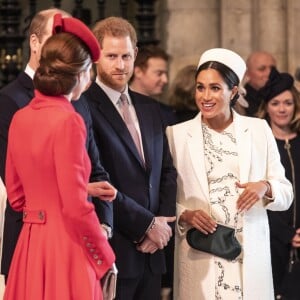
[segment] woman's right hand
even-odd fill
[[[195,211],[189,210],[185,210],[181,215],[179,219],[179,223],[185,223],[190,225],[205,234],[212,233],[216,230],[217,224],[214,219],[213,219],[204,211],[200,209],[198,210],[193,210]]]

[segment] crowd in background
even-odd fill
[[[85,25],[62,10],[50,9],[37,13],[29,30],[30,57],[26,67],[15,80],[0,91],[0,158],[1,262],[1,272],[5,277],[6,288],[4,299],[103,299],[99,281],[115,262],[118,272],[116,299],[227,299],[277,299],[296,300],[300,292],[298,280],[300,273],[298,262],[300,243],[300,157],[300,97],[293,76],[276,68],[276,60],[271,53],[260,51],[251,52],[246,62],[236,53],[219,47],[199,54],[200,61],[182,68],[170,83],[168,75],[169,55],[161,47],[153,45],[137,48],[136,31],[129,22],[119,17],[110,17],[98,22],[91,32]],[[238,258],[228,260],[193,249],[186,243],[186,233],[192,226],[206,234],[216,232],[218,222],[233,227],[243,250]],[[95,80],[91,81],[92,63],[95,63]]]

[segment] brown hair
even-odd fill
[[[56,8],[50,8],[52,9],[43,10],[39,12],[35,15],[31,21],[29,28],[29,35],[30,37],[33,33],[34,34],[38,37],[39,42],[41,42],[43,38],[43,36],[47,34],[45,31],[46,28],[50,18],[54,16],[55,14],[60,13],[64,16],[71,16],[71,15],[64,11]]]
[[[89,51],[86,45],[77,37],[69,33],[60,33],[52,36],[48,39],[42,49],[40,64],[34,76],[34,82],[35,88],[44,94],[52,96],[65,95],[70,93],[77,83],[78,75],[88,67],[92,63]]]
[[[291,130],[294,132],[300,132],[300,96],[298,91],[293,85],[289,90],[292,94],[293,99],[295,107],[294,112],[290,125]],[[256,115],[257,117],[266,119],[270,123],[270,119],[267,113],[267,106],[269,101],[262,101]]]
[[[136,59],[134,65],[135,67],[139,67],[144,70],[145,69],[147,68],[148,60],[151,58],[160,58],[167,62],[168,62],[169,58],[169,55],[161,48],[157,46],[153,45],[147,45],[149,46],[144,46],[139,48]]]
[[[170,87],[168,95],[168,102],[174,109],[178,111],[185,110],[198,110],[195,101],[195,96],[196,84],[195,77],[197,69],[197,65],[189,65],[182,68],[176,75]]]
[[[102,49],[103,44],[103,40],[106,34],[107,35],[115,37],[125,37],[129,36],[133,46],[135,48],[137,44],[137,37],[136,32],[133,26],[126,20],[120,17],[109,17],[97,22],[93,29],[93,33],[94,33]]]
[[[134,67],[138,67],[143,70],[143,72],[147,69],[148,65],[148,60],[151,58],[160,58],[167,62],[168,62],[169,58],[169,55],[161,48],[157,46],[153,45],[147,45],[149,46],[144,46],[139,48],[134,64]],[[130,77],[130,82],[132,82],[135,76],[134,75],[134,71],[131,78]]]

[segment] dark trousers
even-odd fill
[[[173,283],[174,263],[174,248],[175,240],[174,233],[168,244],[164,249],[166,260],[166,265],[167,269],[166,273],[162,275],[162,287],[165,288],[171,288],[172,291],[173,289]]]
[[[117,279],[117,283],[116,300],[161,300],[161,274],[153,274],[149,267],[148,259],[146,259],[145,267],[143,274],[135,278],[131,278],[127,279],[119,278]]]

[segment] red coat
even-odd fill
[[[93,204],[87,201],[87,185],[89,178],[91,166],[85,147],[86,133],[85,126],[81,116],[76,113],[68,100],[63,97],[48,97],[36,92],[36,96],[27,107],[20,110],[15,114],[9,131],[7,161],[6,166],[6,183],[9,201],[13,209],[23,212],[23,227],[14,254],[8,278],[4,299],[16,300],[20,299],[27,300],[74,300],[97,300],[102,298],[99,280],[114,262],[115,257],[106,239],[100,229],[100,224],[95,212]]]

